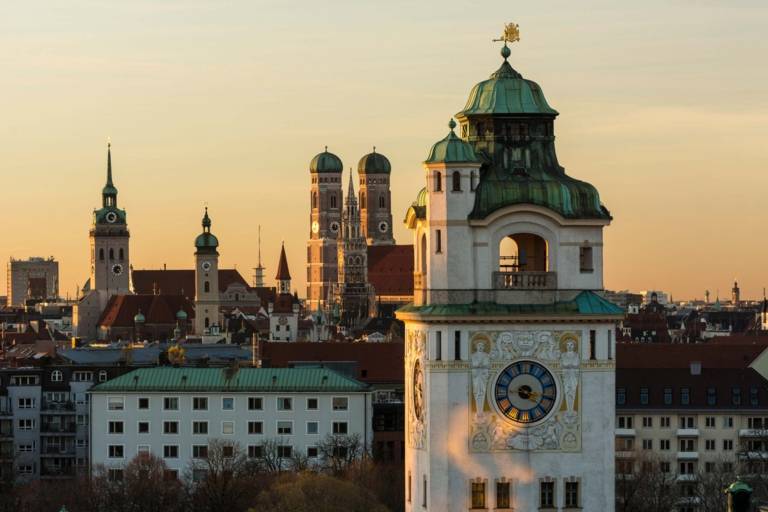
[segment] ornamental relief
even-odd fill
[[[426,335],[423,331],[413,330],[407,333],[406,337],[405,376],[407,395],[406,405],[407,413],[407,437],[408,445],[413,448],[423,448],[426,440],[425,420],[426,414],[426,404],[424,392],[425,384],[425,373]]]
[[[577,331],[479,331],[470,334],[470,353],[471,381],[469,417],[470,432],[469,447],[472,452],[527,450],[579,452],[581,447],[580,380],[581,361],[580,357],[581,333]]]

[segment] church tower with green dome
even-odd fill
[[[307,300],[310,311],[317,312],[325,307],[333,287],[338,281],[337,245],[340,235],[342,218],[342,183],[341,178],[343,167],[341,159],[326,148],[312,159],[309,169],[311,181],[310,198],[310,233],[307,245]]]
[[[392,245],[396,242],[393,237],[392,224],[390,183],[391,164],[385,155],[377,152],[375,146],[372,152],[362,157],[358,164],[359,190],[359,204],[362,232],[368,245]]]
[[[399,309],[395,315],[405,323],[405,400],[406,434],[405,467],[406,511],[514,510],[518,512],[539,512],[543,510],[614,511],[615,329],[624,312],[603,297],[603,230],[612,220],[593,185],[568,176],[555,155],[554,121],[558,114],[548,103],[540,87],[511,67],[508,43],[520,40],[517,25],[506,25],[501,67],[473,88],[464,108],[449,123],[449,133],[432,146],[423,164],[424,185],[404,218],[414,240],[414,302]]]
[[[220,300],[218,261],[219,254],[218,249],[219,243],[217,238],[211,231],[211,220],[208,214],[207,206],[202,221],[203,232],[195,238],[195,334],[200,335],[209,334],[211,329],[219,325]]]

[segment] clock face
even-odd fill
[[[107,222],[112,223],[116,222],[117,218],[117,214],[114,212],[111,211],[106,214],[105,218]]]
[[[317,234],[319,231],[319,224],[317,221],[313,221],[311,225],[311,229],[313,233]]]
[[[335,222],[331,222],[330,227],[329,225],[331,231],[334,233],[338,232],[339,230],[339,223],[334,221]]]
[[[538,422],[546,418],[555,406],[557,399],[557,385],[554,377],[550,371],[540,364],[532,361],[522,360],[508,366],[498,375],[494,388],[494,400],[499,411],[508,419],[518,423],[529,424]]]
[[[202,269],[207,272],[208,271],[211,269],[211,263],[207,261],[205,262],[203,262],[201,266]]]
[[[413,370],[412,381],[413,388],[412,393],[413,412],[418,421],[423,421],[424,413],[424,398],[423,394],[424,384],[424,377],[420,362],[418,359],[414,364]]]
[[[111,270],[114,275],[118,275],[122,274],[123,270],[123,269],[122,265],[118,264],[114,264],[116,265],[113,265]]]
[[[379,223],[378,228],[381,233],[385,233],[387,232],[389,227],[387,222],[383,221]]]
[[[279,324],[284,325],[288,323],[288,321],[287,317],[283,316],[280,316],[278,320]]]

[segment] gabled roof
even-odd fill
[[[408,296],[413,295],[413,245],[381,245],[379,246],[368,246],[367,250],[368,272],[368,281],[373,286],[377,296]]]
[[[290,280],[291,278],[288,266],[284,245],[281,245],[281,252],[276,276],[276,280]]]
[[[97,325],[105,328],[124,327],[130,328],[134,327],[134,316],[140,312],[144,315],[146,324],[176,324],[176,313],[180,310],[184,310],[190,318],[194,317],[194,305],[185,297],[178,295],[153,295],[115,295],[110,298],[99,320]]]
[[[126,392],[173,391],[226,392],[276,392],[280,391],[305,392],[362,392],[368,389],[367,385],[326,368],[242,368],[234,370],[230,368],[192,368],[156,367],[138,369],[94,387],[91,391],[96,393],[121,391]]]
[[[160,293],[170,295],[181,295],[192,298],[196,296],[195,270],[132,270],[131,277],[135,294],[147,294]],[[224,292],[232,283],[239,283],[248,287],[248,283],[236,269],[219,269],[219,291]]]

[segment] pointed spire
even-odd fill
[[[348,190],[348,197],[354,197],[354,195],[353,174],[351,167],[350,169],[349,179]]]
[[[202,225],[204,232],[210,232],[211,222],[211,220],[208,214],[208,209],[206,205],[205,207],[205,211],[204,216],[202,220]]]
[[[108,142],[108,154],[107,177],[107,184],[105,184],[109,187],[113,187],[112,173],[111,152],[111,142]]]
[[[283,241],[281,248],[281,252],[277,271],[276,280],[281,281],[289,281],[291,278],[288,266],[286,254]]]

